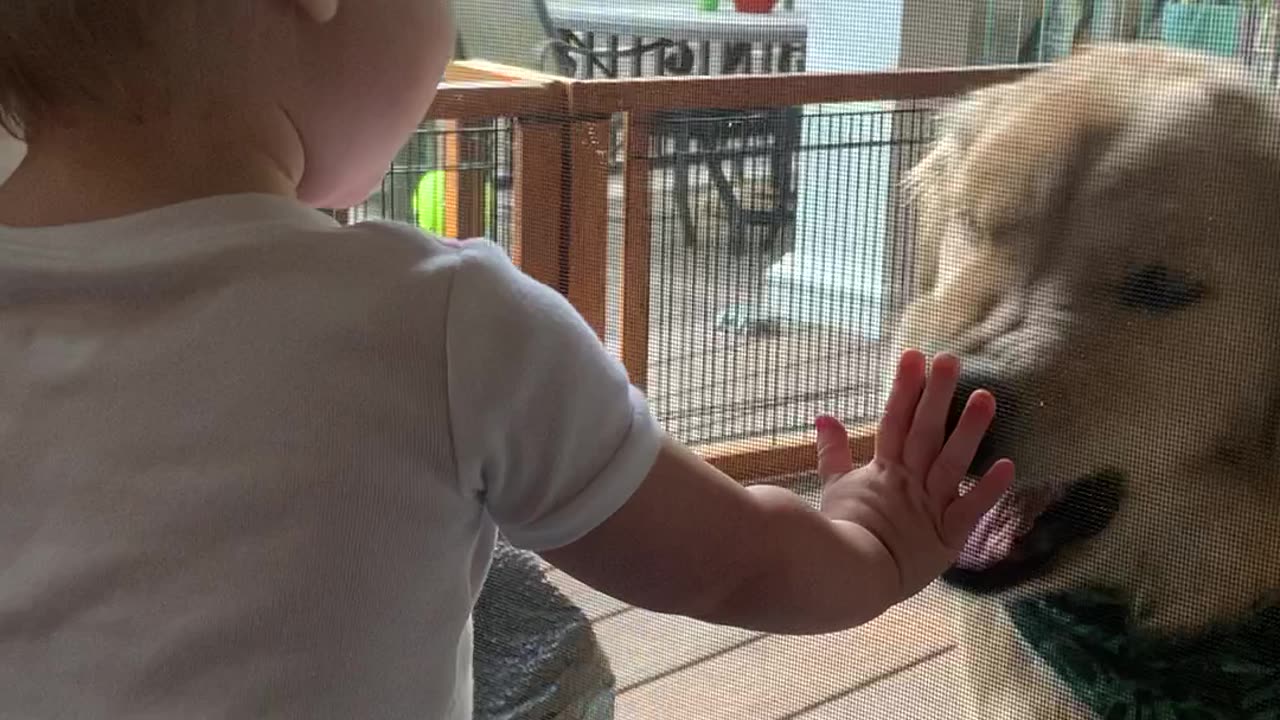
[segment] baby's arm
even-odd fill
[[[844,431],[820,433],[820,472],[826,481],[824,500],[836,511],[818,512],[786,489],[744,488],[662,433],[620,364],[606,353],[593,333],[563,297],[523,276],[492,248],[477,246],[459,269],[451,302],[449,341],[451,411],[459,471],[513,544],[536,552],[585,582],[624,601],[653,610],[771,632],[816,633],[847,628],[873,618],[939,575],[1013,473],[1005,466],[996,479],[958,498],[958,487],[994,410],[989,394],[972,404],[949,441],[943,428],[957,373],[954,361],[941,363],[940,381],[926,380],[923,357],[905,357],[881,432],[876,462],[854,472]]]
[[[832,522],[788,490],[766,486],[744,488],[674,441],[666,439],[654,467],[640,487],[617,513],[576,543],[543,553],[545,559],[586,583],[621,600],[647,609],[757,630],[784,633],[818,633],[844,629],[870,620],[901,599],[895,561],[875,536],[854,524]]]

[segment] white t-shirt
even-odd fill
[[[250,195],[213,198],[104,222],[30,230],[0,230],[0,718],[471,718],[471,610],[485,574],[498,528],[519,547],[540,551],[563,546],[591,531],[629,499],[655,460],[661,435],[642,398],[577,313],[558,294],[523,275],[490,242],[445,243],[403,226],[375,222],[349,228],[285,199]]]

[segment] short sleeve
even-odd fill
[[[576,541],[606,520],[630,498],[654,464],[662,436],[642,394],[630,384],[624,368],[606,350],[578,312],[560,294],[520,272],[497,247],[486,241],[466,242],[456,269],[447,316],[447,344],[450,417],[460,478],[473,484],[489,513],[508,540],[517,546],[536,551],[555,549]]]

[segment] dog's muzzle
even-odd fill
[[[958,380],[957,389],[952,401],[947,420],[947,436],[954,430],[971,395],[978,390],[986,390],[994,396],[996,403],[996,415],[975,456],[970,468],[972,474],[981,475],[997,460],[1002,436],[1009,432],[1017,417],[1017,395],[1011,386],[997,378],[993,373],[981,369],[971,370],[965,367]]]
[[[1046,575],[1053,570],[1063,551],[1103,532],[1120,507],[1124,484],[1121,472],[1101,471],[1082,477],[1052,494],[1043,489],[1031,490],[1037,483],[1018,481],[1007,497],[981,521],[956,564],[942,576],[945,583],[971,592],[983,594],[999,592]],[[983,475],[998,458],[1008,455],[1011,434],[1030,432],[1019,424],[1018,394],[1012,385],[979,366],[962,372],[948,417],[948,434],[955,428],[971,393],[982,388],[993,394],[997,404],[997,413],[970,466],[971,475]],[[1018,447],[1035,447],[1034,437],[1018,443]]]

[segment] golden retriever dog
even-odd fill
[[[908,180],[917,211],[918,293],[896,325],[895,346],[954,352],[964,362],[963,394],[978,386],[992,389],[1001,407],[973,471],[1003,455],[1015,459],[1019,474],[1010,496],[986,517],[943,583],[955,600],[969,714],[985,720],[1081,720],[1087,718],[1280,718],[1280,634],[1275,601],[1280,584],[1280,131],[1280,112],[1271,92],[1230,61],[1142,45],[1092,47],[1019,81],[978,91],[945,111],[935,143]],[[1090,645],[1081,628],[1100,615],[1057,616],[1056,626],[1025,608],[1060,609],[1091,595],[1108,598],[1119,618]]]

